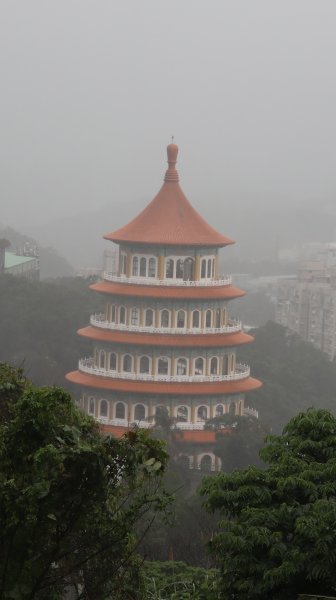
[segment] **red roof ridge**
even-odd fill
[[[193,207],[186,197],[178,183],[179,179],[175,166],[178,151],[178,147],[174,144],[169,144],[167,148],[168,166],[162,187],[152,201],[133,219],[129,223],[115,231],[104,235],[105,239],[117,242],[190,246],[199,246],[220,247],[235,243],[229,238],[224,236],[211,226],[205,220]]]

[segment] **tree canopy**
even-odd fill
[[[326,410],[309,409],[306,413],[302,413],[292,419],[285,428],[282,435],[270,437],[268,443],[261,452],[261,457],[269,466],[264,470],[252,467],[228,475],[222,474],[204,480],[201,491],[207,508],[211,511],[220,511],[223,518],[210,546],[221,568],[221,587],[224,598],[257,600],[295,600],[299,593],[335,595],[336,541],[336,418]]]
[[[59,599],[71,585],[76,585],[80,598],[104,599],[110,596],[121,600],[141,598],[142,588],[138,558],[135,552],[142,538],[158,511],[164,510],[169,500],[161,485],[161,478],[167,459],[163,444],[142,432],[132,431],[120,440],[101,436],[96,423],[76,409],[70,396],[61,388],[36,388],[26,381],[21,371],[17,371],[6,365],[0,365],[0,595],[4,600]]]
[[[90,351],[91,345],[77,335],[77,329],[88,324],[90,314],[99,311],[102,305],[101,298],[89,289],[88,282],[78,278],[66,278],[50,281],[29,281],[23,278],[3,274],[0,278],[0,310],[2,317],[0,324],[0,339],[7,342],[0,345],[0,361],[8,362],[18,367],[23,365],[26,372],[31,380],[38,385],[65,385],[65,373],[76,368],[79,356],[86,356]]]
[[[261,420],[271,427],[274,433],[279,433],[288,421],[299,412],[306,410],[310,407],[323,408],[334,410],[335,406],[336,372],[336,364],[329,361],[326,355],[311,344],[302,340],[298,335],[273,322],[270,322],[254,331],[255,341],[240,350],[241,361],[251,365],[252,375],[258,378],[264,383],[260,389],[249,393],[246,397],[246,402],[258,409]]]

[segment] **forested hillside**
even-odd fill
[[[329,362],[325,354],[313,347],[310,343],[302,341],[297,334],[290,332],[281,326],[273,322],[269,323],[253,332],[255,339],[254,343],[245,347],[241,353],[242,361],[251,364],[252,375],[262,380],[264,386],[256,392],[251,392],[247,397],[247,402],[259,410],[259,416],[267,424],[271,426],[274,432],[280,432],[287,421],[300,411],[303,411],[310,407],[325,408],[335,411],[336,407],[336,363]]]
[[[84,355],[89,351],[85,341],[76,334],[78,328],[88,323],[90,313],[100,310],[100,297],[89,290],[88,282],[78,278],[65,278],[42,282],[32,281],[3,274],[0,278],[0,361],[8,362],[16,366],[23,366],[27,375],[38,385],[65,385],[64,375],[68,371],[76,367],[79,355]]]

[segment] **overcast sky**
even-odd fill
[[[218,203],[223,211],[232,197],[250,210],[254,204],[332,206],[336,196],[336,68],[336,0],[0,0],[0,223],[23,228],[35,222],[40,224],[59,217],[118,203],[120,199],[131,204],[150,200],[159,189],[166,166],[165,148],[172,134],[180,148],[178,167],[184,192],[199,210],[209,203]]]

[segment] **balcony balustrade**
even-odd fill
[[[129,428],[133,422],[136,422],[137,426],[141,428],[152,428],[154,424],[153,420],[129,421],[126,419],[122,419],[118,418],[110,419],[107,417],[98,417],[97,419],[100,423],[108,425]],[[195,423],[189,422],[178,422],[174,425],[177,429],[191,431],[197,430],[198,431],[204,429],[205,421]]]
[[[162,382],[189,383],[218,382],[239,380],[247,378],[250,374],[250,369],[248,365],[237,363],[236,366],[235,372],[231,374],[211,375],[169,375],[155,374],[128,372],[121,372],[109,370],[95,366],[93,357],[80,359],[78,364],[79,370],[88,374],[116,379],[153,382]]]
[[[160,279],[153,277],[148,277],[132,276],[128,277],[125,275],[119,275],[109,272],[104,272],[104,280],[116,283],[123,283],[141,285],[161,286],[184,287],[210,287],[228,285],[232,283],[232,276],[226,276],[219,279],[212,279],[214,278],[195,280],[188,280],[168,278],[166,279]]]
[[[259,414],[257,410],[251,407],[245,406],[243,410],[243,415],[246,416],[252,416],[258,419],[259,418]]]
[[[144,326],[134,325],[118,324],[114,322],[107,321],[104,314],[96,314],[90,316],[90,325],[104,329],[109,329],[119,331],[166,334],[192,334],[196,335],[203,334],[214,334],[231,333],[241,331],[242,327],[242,321],[231,319],[228,325],[217,328],[212,327],[200,328],[172,327],[164,327]]]

